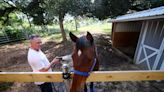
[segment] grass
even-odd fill
[[[79,31],[91,31],[93,33],[111,33],[111,23],[97,23],[95,24],[86,26],[79,28]]]
[[[64,26],[67,37],[69,40],[69,36],[68,35],[70,31],[76,35],[81,35],[81,33],[86,33],[86,31],[88,31],[92,33],[93,34],[97,33],[104,34],[111,34],[111,30],[112,24],[105,21],[93,21],[92,19],[92,22],[90,22],[83,20],[85,25],[81,25],[81,27],[78,26],[78,28],[77,32],[75,26],[74,22],[75,21],[69,22],[64,23]],[[32,25],[32,27],[27,27],[24,29],[20,29],[22,30],[26,30],[28,34],[38,34],[43,37],[45,41],[49,40],[59,42],[63,41],[62,40],[62,38],[60,28],[58,24],[54,24],[52,25],[48,25],[47,27],[49,31],[50,32],[48,32],[40,26],[36,26]],[[2,30],[0,33],[1,34],[2,34]],[[26,44],[27,44],[26,40],[25,43]],[[80,21],[79,22],[80,24]]]
[[[66,24],[67,26],[66,28],[65,26],[65,31],[68,39],[69,39],[69,35],[68,37],[69,32],[71,32],[76,35],[80,35],[80,34],[85,32],[88,31],[92,33],[92,34],[96,33],[107,34],[111,34],[112,23],[111,25],[111,23],[103,22],[99,22],[101,23],[96,23],[91,25],[85,26],[78,28],[78,31],[75,30],[75,26],[70,27],[72,28],[69,27],[68,29],[68,25],[70,24]],[[56,28],[58,27],[56,25],[54,30],[52,26],[51,28],[50,26],[50,29],[55,31],[56,30],[58,30],[58,32],[56,32],[46,37],[44,37],[44,40],[47,41],[47,40],[50,41],[61,42],[62,41],[62,37],[60,31],[61,30]]]
[[[44,39],[45,41],[49,40],[50,41],[61,42],[62,41],[62,37],[61,33],[56,33],[54,34],[49,36]]]

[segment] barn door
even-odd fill
[[[145,67],[147,69],[151,70],[155,70],[160,69],[161,66],[163,62],[164,58],[164,53],[163,55],[164,47],[164,21],[158,21],[160,20],[153,21],[154,20],[150,21],[146,21],[143,26],[141,32],[142,30],[141,34],[142,33],[140,37],[141,37],[139,44],[137,48],[140,48],[137,50],[139,50],[136,57],[136,63],[141,65]]]

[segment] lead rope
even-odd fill
[[[95,52],[96,54],[95,55],[93,64],[89,72],[89,73],[92,72],[96,64],[97,60],[96,58],[97,54],[97,48],[95,46]]]
[[[97,52],[97,48],[95,46],[95,50],[96,54],[94,60],[94,62],[90,70],[89,74],[92,72],[96,64],[97,60],[96,59],[97,54],[98,56]],[[93,87],[90,87],[90,91],[88,92],[94,92]],[[92,84],[89,84],[93,86],[93,82]]]

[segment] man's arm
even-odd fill
[[[47,66],[39,70],[41,72],[47,72],[54,64],[58,64],[59,63],[59,59],[54,58],[51,63]]]

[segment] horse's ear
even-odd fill
[[[87,35],[86,37],[93,45],[94,40],[93,37],[90,32],[87,31]]]
[[[71,31],[69,34],[69,35],[72,41],[75,42],[77,41],[78,37],[77,38],[74,34],[73,35]]]

